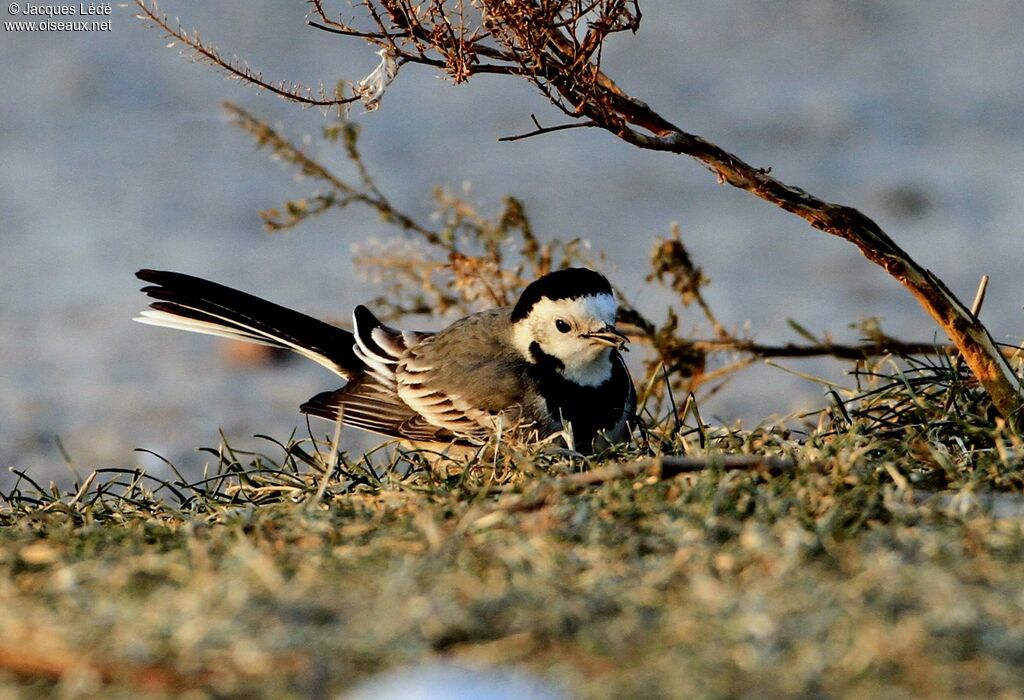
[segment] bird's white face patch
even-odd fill
[[[513,342],[524,357],[532,360],[530,347],[535,341],[544,353],[558,359],[564,366],[562,374],[568,379],[583,386],[597,386],[607,380],[611,372],[610,347],[582,335],[599,331],[603,328],[614,325],[617,308],[615,298],[607,293],[570,299],[551,300],[545,297],[534,304],[527,317],[513,325]]]

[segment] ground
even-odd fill
[[[864,418],[854,412],[854,425],[798,437],[776,428],[756,431],[703,430],[680,442],[700,469],[679,473],[635,450],[590,465],[565,457],[521,453],[482,460],[460,476],[443,477],[427,471],[377,478],[348,458],[326,483],[300,444],[282,458],[226,456],[204,484],[161,483],[132,475],[102,475],[76,492],[36,493],[24,482],[0,507],[0,692],[16,697],[70,696],[161,697],[191,689],[191,696],[331,697],[382,671],[441,660],[476,668],[511,667],[536,675],[574,697],[915,697],[926,696],[1019,697],[1024,686],[1024,508],[1018,500],[1020,465],[1014,436],[1001,426],[989,435],[999,446],[944,453],[932,425],[915,438],[904,433],[890,440],[858,429]],[[723,454],[773,454],[774,462],[726,463]]]

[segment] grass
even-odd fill
[[[270,456],[219,450],[205,479],[160,481],[137,472],[104,474],[65,493],[23,481],[0,499],[0,693],[15,697],[86,696],[122,697],[207,696],[328,697],[382,671],[440,659],[474,667],[511,666],[538,675],[580,697],[1020,697],[1024,686],[1024,509],[1020,439],[991,416],[983,395],[954,362],[942,359],[863,371],[853,389],[799,433],[772,425],[750,430],[656,426],[649,445],[607,457],[612,465],[646,464],[632,472],[597,463],[582,482],[580,459],[525,452],[486,457],[452,477],[418,468],[404,476],[342,455],[337,465],[306,442],[277,445]],[[679,474],[648,456],[684,452],[707,468]],[[731,468],[721,455],[770,455],[776,461]]]

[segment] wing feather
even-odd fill
[[[340,411],[344,423],[372,432],[390,437],[418,440],[451,441],[456,435],[438,426],[427,423],[421,417],[399,398],[392,388],[380,384],[375,376],[368,374],[352,381],[344,387],[335,391],[319,393],[301,406],[301,410],[306,413],[336,421]]]
[[[526,375],[525,362],[512,345],[509,336],[509,309],[497,309],[461,319],[444,330],[408,347],[395,369],[397,380],[396,390],[401,399],[427,422],[472,440],[493,433],[500,420],[505,425],[513,425],[530,412],[523,407],[535,405],[529,396],[530,384]]]

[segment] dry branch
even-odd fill
[[[759,358],[795,358],[828,357],[845,360],[859,360],[888,355],[896,356],[954,354],[959,350],[956,346],[949,344],[903,341],[893,339],[877,342],[867,342],[859,344],[823,343],[812,345],[802,345],[791,343],[776,345],[760,343],[750,340],[729,337],[722,339],[701,339],[688,341],[694,350],[708,353],[725,351],[750,354]],[[1013,357],[1020,349],[1014,346],[1008,346],[998,352],[1005,357]]]
[[[775,475],[793,470],[796,464],[792,459],[762,455],[730,455],[700,456],[696,457],[661,456],[630,463],[616,463],[559,478],[559,483],[563,490],[599,484],[611,481],[634,478],[645,475],[657,479],[668,479],[683,474],[715,469],[727,471],[757,471]]]
[[[798,188],[786,185],[701,138],[687,134],[656,116],[643,105],[628,113],[628,121],[648,128],[656,125],[660,133],[656,136],[648,136],[628,128],[619,132],[620,138],[641,147],[690,155],[710,166],[722,181],[749,192],[807,220],[811,226],[854,243],[868,260],[880,266],[907,288],[947,334],[975,376],[985,388],[999,411],[1009,422],[1021,426],[1024,398],[1021,384],[985,327],[955,296],[938,277],[918,264],[902,249],[870,218],[853,208],[826,202]]]
[[[642,477],[656,480],[669,479],[685,474],[711,470],[760,472],[774,476],[796,469],[796,462],[790,458],[762,455],[719,455],[688,457],[662,455],[633,462],[619,462],[560,477],[527,492],[506,495],[483,512],[474,511],[464,517],[464,522],[478,527],[486,523],[485,519],[499,513],[528,511],[540,508],[564,494],[574,493],[586,488],[611,482],[632,480]],[[496,489],[500,494],[521,487],[513,486]],[[808,468],[817,468],[812,464]]]

